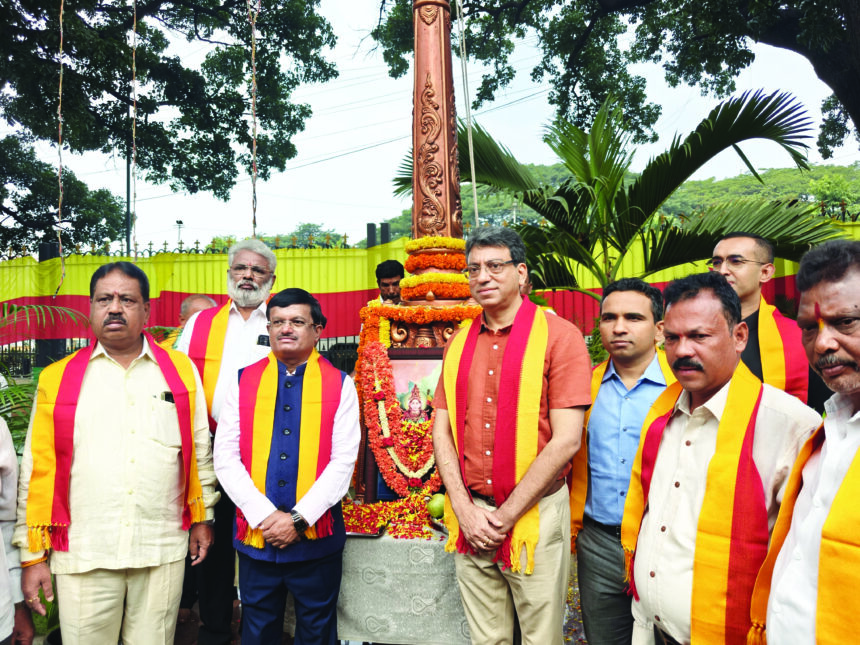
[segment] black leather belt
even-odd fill
[[[616,538],[616,539],[620,540],[621,536],[621,525],[609,525],[601,523],[586,515],[583,515],[583,524],[601,531]]]

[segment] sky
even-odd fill
[[[296,101],[309,103],[314,111],[303,132],[293,138],[299,152],[283,173],[274,173],[268,182],[257,182],[257,233],[267,235],[287,234],[306,221],[346,235],[351,245],[366,237],[366,223],[380,223],[411,207],[409,198],[394,198],[392,181],[411,144],[412,74],[396,80],[388,77],[387,68],[368,34],[378,17],[377,3],[348,0],[321,0],[321,10],[332,25],[339,42],[327,57],[338,65],[339,77],[329,83],[301,87],[293,94]],[[173,249],[181,238],[186,247],[197,242],[204,247],[215,236],[249,237],[252,233],[252,193],[250,176],[241,175],[227,203],[205,194],[173,193],[169,187],[136,180],[136,240],[142,250],[151,242],[159,249],[165,241]],[[554,109],[548,102],[549,85],[532,83],[528,74],[541,57],[534,36],[520,44],[511,59],[518,75],[509,87],[471,116],[524,163],[553,164],[557,159],[542,140],[543,129],[553,119]],[[808,154],[811,162],[822,163],[814,145],[820,119],[820,104],[831,91],[817,79],[807,60],[793,53],[764,46],[755,46],[756,61],[737,78],[737,90],[757,89],[789,91],[803,103],[816,126]],[[648,160],[666,150],[675,134],[687,135],[718,103],[718,98],[702,96],[696,87],[669,88],[663,80],[662,70],[656,65],[638,65],[633,69],[647,79],[649,99],[662,106],[662,115],[656,126],[659,142],[638,147],[631,170],[640,171]],[[73,155],[64,151],[63,163],[92,188],[107,188],[125,198],[125,159],[96,153]],[[750,143],[740,146],[757,169],[791,166],[789,156],[773,143]],[[694,179],[731,177],[747,171],[737,154],[727,150],[694,175]],[[848,145],[836,150],[834,157],[826,162],[844,165],[860,160],[857,142],[849,136]],[[458,116],[465,118],[464,88],[459,59],[454,59],[454,81]],[[472,63],[468,66],[466,88],[473,95],[482,71]],[[204,48],[194,45],[182,52],[184,60],[202,59]],[[44,143],[39,149],[41,158],[56,163],[56,150]],[[463,199],[471,199],[471,191],[464,191]]]

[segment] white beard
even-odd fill
[[[239,289],[239,282],[235,281],[232,276],[228,274],[227,285],[228,295],[239,308],[256,307],[267,300],[270,294],[273,283],[273,276],[269,280],[259,287],[256,283],[253,283],[254,290]]]

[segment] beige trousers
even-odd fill
[[[58,574],[56,580],[61,632],[64,645],[116,645],[121,637],[123,645],[172,645],[178,612],[184,572],[184,559],[175,562],[153,567],[112,570],[99,569],[79,574]]]
[[[523,645],[560,645],[563,640],[562,633],[570,567],[570,517],[568,486],[562,486],[558,491],[539,501],[540,533],[534,556],[535,566],[533,575],[524,574],[526,559],[525,550],[521,556],[522,569],[519,573],[501,569],[500,563],[494,563],[492,554],[474,556],[460,553],[455,555],[455,566],[463,605],[470,629],[472,642],[478,645],[510,645],[513,641],[515,611],[521,628]],[[475,499],[477,505],[490,509],[495,508]]]

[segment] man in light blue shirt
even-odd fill
[[[576,543],[582,611],[586,636],[590,645],[629,644],[632,638],[633,618],[624,580],[624,555],[620,539],[620,530],[633,462],[638,448],[641,426],[652,404],[674,378],[656,344],[662,329],[662,293],[640,279],[622,279],[604,288],[599,327],[602,342],[610,357],[608,361],[596,366],[592,383],[593,404],[586,421],[587,451],[587,483],[581,527],[576,538]],[[576,493],[572,493],[572,509],[577,508]]]

